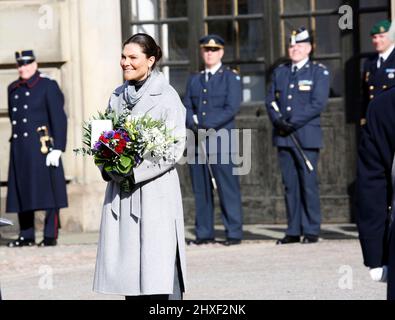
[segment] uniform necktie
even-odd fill
[[[380,57],[379,60],[378,69],[382,67],[380,66],[382,66],[384,62],[384,58],[382,57]]]
[[[298,69],[297,66],[293,66],[292,70],[292,74],[295,75]]]
[[[210,72],[208,72],[208,81],[211,79],[212,75],[212,73]]]

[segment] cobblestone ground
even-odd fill
[[[336,240],[324,239],[317,244],[295,244],[277,247],[273,239],[268,240],[246,240],[242,245],[229,247],[218,244],[199,246],[187,246],[188,284],[186,299],[241,299],[263,300],[268,299],[385,299],[385,284],[375,283],[370,280],[367,269],[363,266],[359,244],[356,239]],[[95,294],[91,291],[95,264],[97,234],[86,234],[72,235],[63,235],[61,244],[53,248],[14,248],[0,247],[0,281],[4,300],[42,299],[120,299],[124,297]]]

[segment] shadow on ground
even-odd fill
[[[266,240],[276,240],[280,238],[285,234],[286,228],[281,226],[277,227],[273,226],[267,227],[259,227],[259,233],[249,230],[245,230],[243,233],[243,240],[257,241]],[[358,231],[356,226],[336,226],[335,231],[331,228],[322,228],[320,235],[320,238],[327,240],[349,240],[358,239]],[[220,229],[215,229],[215,235],[216,239],[225,239],[226,237],[224,230]],[[190,234],[194,234],[194,227],[187,227],[187,229]],[[196,239],[187,236],[187,242],[195,240]],[[274,232],[280,236],[270,235]]]

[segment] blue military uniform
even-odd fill
[[[395,85],[395,49],[392,49],[392,51],[389,55],[386,60],[379,64],[379,69],[378,66],[379,54],[376,54],[366,59],[363,69],[362,86],[362,102],[361,119],[360,124],[364,125],[366,122],[365,118],[369,102],[381,93]],[[372,36],[379,33],[388,32],[390,25],[389,21],[385,20],[380,22],[373,27],[371,31]]]
[[[278,147],[278,157],[284,185],[288,225],[285,235],[297,238],[301,235],[319,237],[321,219],[319,193],[317,177],[317,166],[319,151],[322,146],[322,131],[320,125],[320,115],[327,103],[329,92],[329,72],[324,65],[308,60],[298,71],[291,70],[292,63],[282,64],[274,70],[272,81],[266,99],[266,106],[270,119],[274,124],[281,118],[285,120],[292,129],[293,133],[300,144],[304,152],[314,167],[314,172],[309,172],[306,168],[303,160],[290,136],[274,125],[273,134],[273,144]],[[281,115],[274,110],[272,106],[274,100],[280,109]]]
[[[368,108],[366,125],[362,127],[358,153],[357,180],[356,184],[357,192],[357,222],[359,234],[365,265],[371,268],[376,268],[388,264],[388,299],[395,300],[395,243],[394,230],[395,224],[390,225],[390,211],[388,207],[392,206],[392,221],[394,217],[394,187],[391,182],[395,177],[391,175],[395,150],[395,86],[372,100]]]
[[[235,128],[235,117],[240,108],[242,91],[240,77],[237,73],[222,65],[217,72],[208,79],[205,71],[192,75],[188,82],[184,103],[187,110],[186,125],[190,130],[205,129],[226,130],[230,137],[230,131]],[[230,143],[225,149],[221,149],[221,144],[230,142],[220,140],[217,146],[208,146],[207,141],[212,141],[211,137],[206,139],[206,151],[209,156],[217,156],[218,164],[211,164],[212,172],[217,183],[223,221],[225,226],[227,239],[236,240],[242,240],[242,213],[240,189],[238,177],[233,174],[234,164],[230,163],[220,163],[222,152],[232,153]],[[195,164],[189,164],[196,207],[196,239],[214,239],[214,212],[213,193],[208,164],[199,164],[198,159],[199,150],[201,146],[197,140],[195,147],[196,153]],[[200,42],[215,46],[218,42],[216,36],[206,36]],[[198,126],[193,119],[194,114],[198,120]]]
[[[10,154],[6,211],[18,213],[21,230],[20,237],[27,239],[34,240],[34,210],[47,210],[44,234],[46,238],[57,238],[59,209],[67,206],[66,184],[62,164],[57,167],[46,167],[46,155],[40,151],[41,146],[39,133],[37,131],[38,127],[47,126],[49,134],[53,139],[53,149],[64,151],[66,146],[67,121],[64,109],[64,97],[57,83],[38,71],[30,79],[26,80],[19,79],[8,86],[8,107],[9,115],[12,126],[12,132],[10,140]]]

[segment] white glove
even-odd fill
[[[383,267],[375,268],[371,268],[369,271],[371,277],[373,281],[380,282],[387,282],[388,272],[388,267],[384,265]]]
[[[47,167],[52,166],[58,167],[59,165],[59,160],[61,156],[62,152],[63,151],[57,150],[51,150],[53,151],[49,152],[46,158],[46,165]]]
[[[193,115],[193,120],[196,126],[197,125],[199,124],[198,118],[196,114]]]

